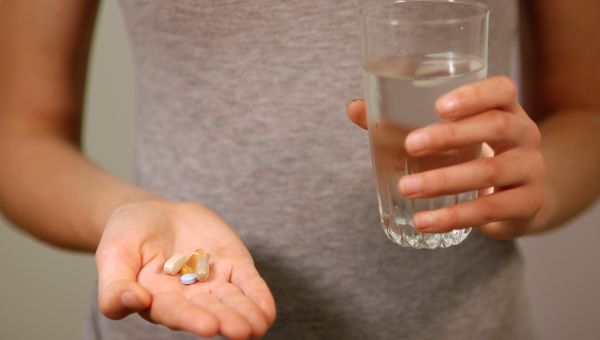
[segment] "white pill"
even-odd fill
[[[164,272],[171,275],[175,275],[179,273],[182,267],[186,262],[188,260],[189,256],[184,255],[180,254],[175,254],[169,258],[165,263],[163,268]]]
[[[180,277],[180,280],[183,284],[188,285],[195,283],[197,281],[197,277],[193,274],[189,273],[191,274],[185,274]]]

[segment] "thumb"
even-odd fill
[[[348,103],[347,108],[347,114],[349,118],[352,122],[365,129],[367,129],[367,120],[365,100],[361,99],[355,99]]]
[[[98,275],[99,306],[102,313],[107,317],[114,320],[123,318],[132,313],[138,312],[148,308],[151,303],[151,294],[137,282],[137,275],[141,267],[141,259],[139,254],[133,254],[124,247],[113,244],[105,244],[99,247],[96,254],[96,260]]]

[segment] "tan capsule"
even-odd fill
[[[209,278],[210,270],[209,259],[210,261],[210,256],[207,252],[202,249],[197,249],[193,254],[198,254],[199,258],[196,264],[196,268],[195,273],[199,281],[205,281]]]
[[[191,255],[182,267],[181,270],[181,274],[189,274],[194,273],[194,269],[196,266],[197,260],[197,256]]]
[[[209,259],[210,257],[208,253],[202,249],[197,249],[190,257],[186,263],[182,266],[181,273],[184,274],[189,274],[193,273],[197,277],[198,281],[205,281],[208,279],[210,272]]]

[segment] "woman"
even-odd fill
[[[81,155],[79,145],[85,69],[97,5],[94,1],[61,0],[46,2],[4,1],[0,3],[0,102],[0,207],[9,218],[33,235],[61,247],[96,252],[99,279],[98,300],[87,336],[92,339],[173,338],[221,335],[233,339],[264,335],[275,319],[275,296],[278,318],[267,335],[271,338],[359,339],[496,338],[531,339],[533,335],[522,279],[523,268],[513,241],[502,241],[556,227],[591,203],[600,190],[595,174],[600,172],[599,134],[600,122],[599,78],[591,75],[600,62],[596,20],[599,4],[592,0],[569,1],[530,0],[523,31],[531,30],[536,63],[523,65],[532,72],[531,101],[526,110],[540,122],[536,125],[517,102],[514,84],[505,77],[494,77],[457,90],[435,103],[440,115],[456,120],[414,132],[407,138],[407,149],[416,155],[478,141],[495,146],[496,155],[488,160],[465,164],[457,171],[448,168],[399,182],[399,191],[417,197],[493,186],[497,192],[471,203],[417,216],[414,223],[427,232],[439,232],[447,226],[474,225],[480,227],[462,245],[441,251],[426,252],[397,248],[377,230],[377,210],[373,192],[366,134],[353,129],[338,112],[342,102],[360,93],[359,43],[356,2],[205,1],[199,2],[122,0],[134,52],[138,101],[136,183],[130,184],[99,169]],[[517,1],[491,0],[490,76],[509,74],[510,49],[517,29]],[[172,253],[207,248],[213,259],[210,281],[184,288],[175,278],[161,274],[161,265]],[[355,100],[347,109],[351,120],[364,128],[364,102]],[[157,324],[186,331],[177,334]]]

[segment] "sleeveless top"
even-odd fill
[[[362,96],[362,82],[359,2],[355,0],[328,1],[232,0],[165,1],[121,0],[134,54],[137,105],[135,177],[138,185],[177,201],[196,201],[216,211],[236,230],[251,252],[257,267],[274,294],[278,310],[277,320],[264,339],[535,339],[525,288],[522,261],[514,241],[494,241],[475,230],[462,244],[447,249],[429,250],[406,249],[391,243],[380,229],[376,194],[372,173],[367,133],[350,122],[344,113],[347,100]],[[489,75],[509,74],[518,25],[517,0],[489,0],[490,24]],[[89,339],[197,339],[193,336],[150,323],[135,314],[120,321],[111,321],[101,315],[94,300],[85,336]]]

